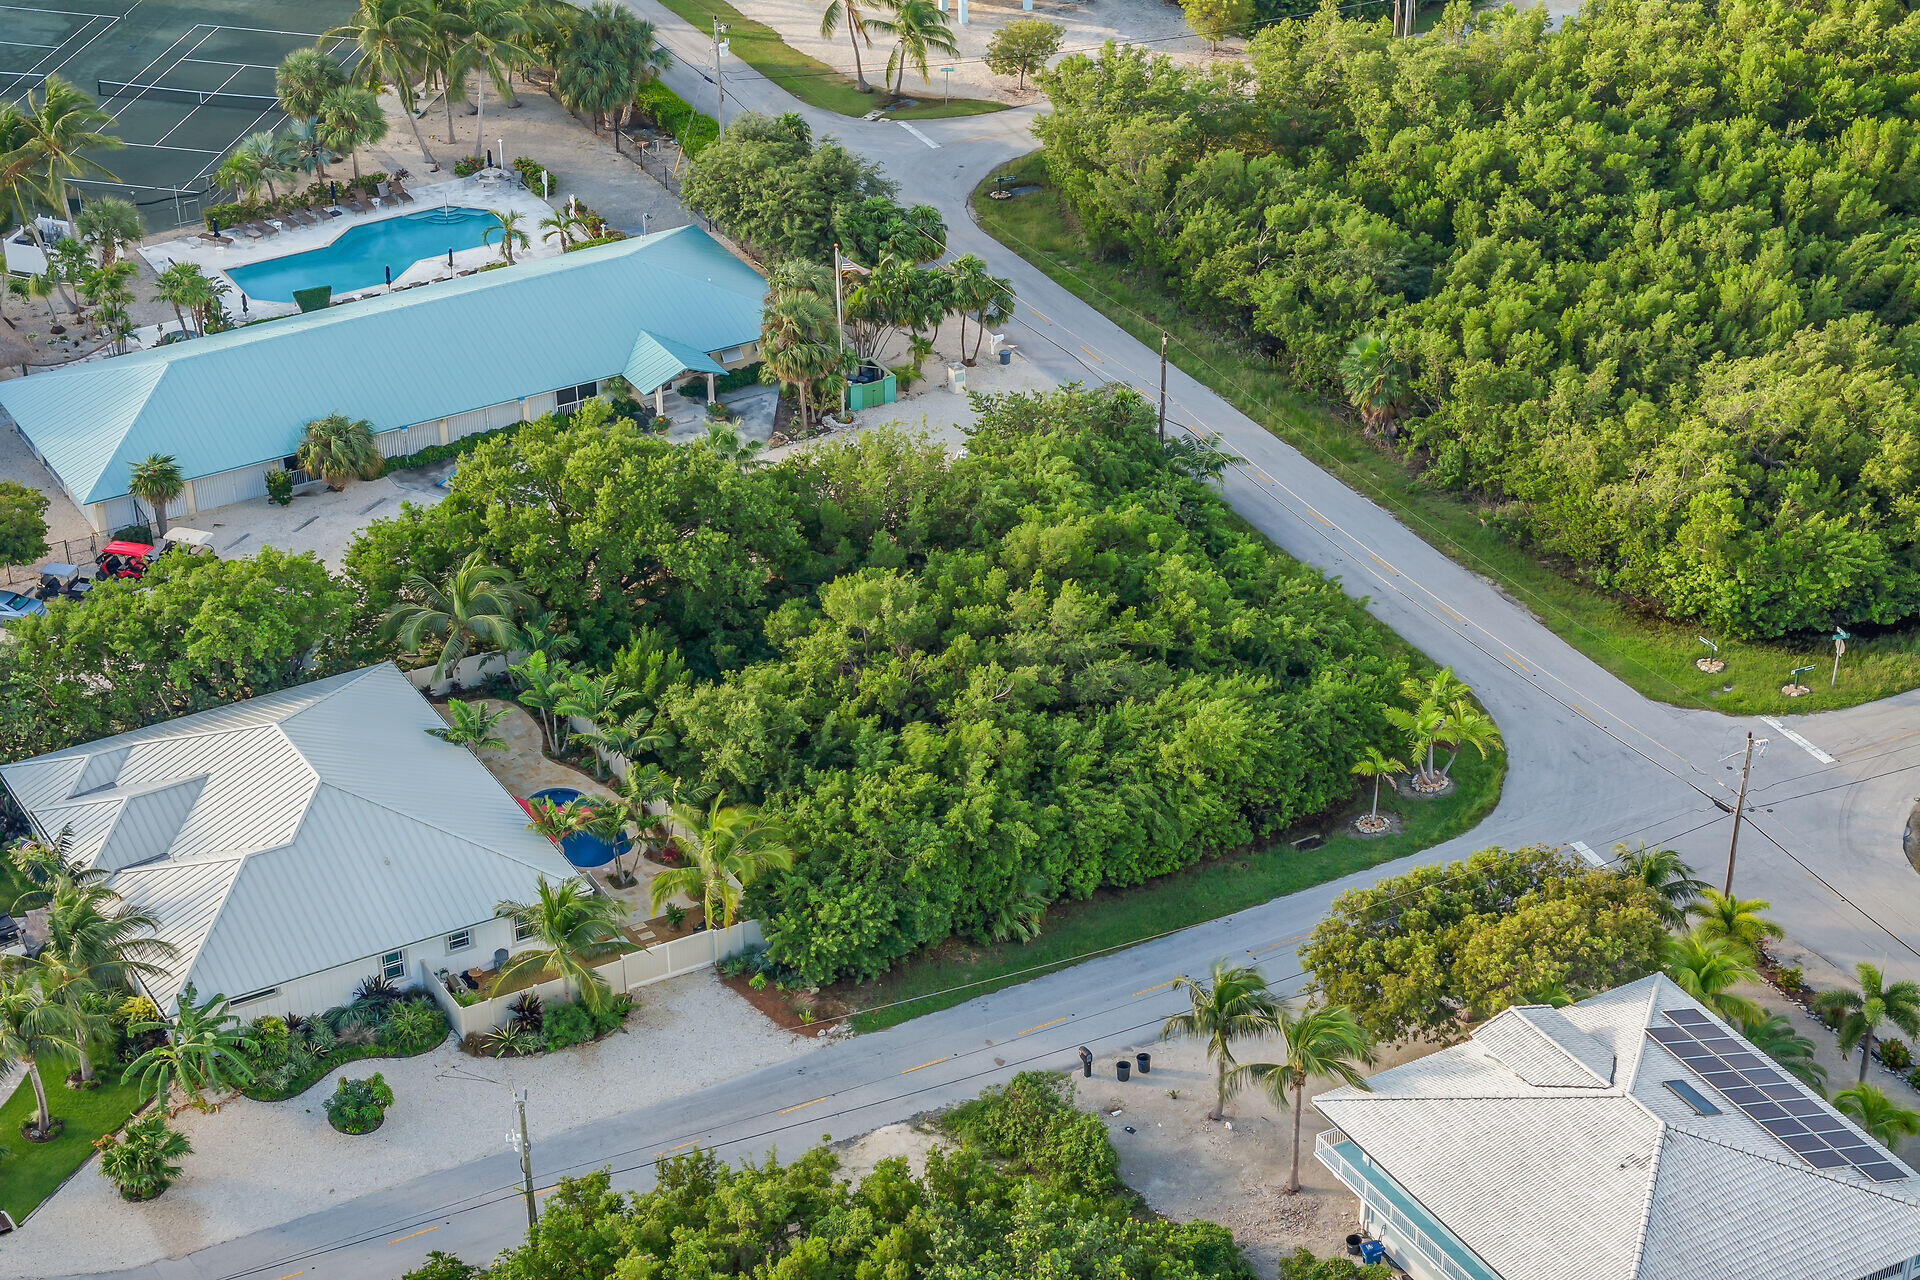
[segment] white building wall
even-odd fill
[[[313,974],[279,981],[276,995],[232,1006],[232,1012],[244,1022],[263,1015],[285,1016],[290,1013],[312,1016],[349,1002],[363,979],[381,972],[382,953],[377,953]],[[396,983],[403,988],[418,986],[422,964],[429,973],[491,967],[497,949],[522,950],[532,943],[514,943],[512,921],[496,918],[472,926],[473,944],[456,952],[448,950],[446,934],[406,942],[396,941],[392,949],[404,950],[405,973]],[[202,999],[214,993],[203,990],[198,993]],[[223,992],[231,998],[247,992]]]
[[[252,499],[266,497],[265,475],[272,464],[262,463],[194,479],[190,483],[192,506],[189,515]],[[178,514],[170,512],[170,518],[178,518]]]

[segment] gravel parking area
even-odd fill
[[[651,1104],[809,1051],[825,1042],[780,1030],[716,980],[709,970],[639,989],[639,1006],[622,1033],[554,1055],[520,1060],[472,1059],[449,1043],[415,1059],[353,1063],[344,1073],[359,1077],[382,1071],[397,1097],[384,1125],[373,1134],[348,1138],[330,1129],[322,1104],[335,1085],[336,1072],[294,1100],[269,1105],[239,1098],[214,1115],[183,1112],[177,1122],[196,1147],[180,1179],[158,1201],[128,1205],[90,1162],[0,1249],[0,1277],[27,1277],[122,1268],[182,1254],[307,1215],[334,1199],[358,1198],[419,1176],[495,1153],[511,1120],[508,1089],[529,1090],[528,1120],[537,1153],[540,1140],[641,1103]],[[634,1080],[647,1080],[645,1099],[635,1099]]]

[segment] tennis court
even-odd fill
[[[85,198],[113,193],[135,200],[150,230],[197,221],[204,201],[220,199],[211,175],[236,141],[254,132],[279,128],[286,121],[274,97],[274,68],[288,52],[315,44],[320,34],[352,13],[352,0],[303,0],[298,5],[264,0],[200,0],[190,5],[141,0],[54,0],[59,7],[31,7],[15,2],[0,3],[0,100],[20,102],[54,73],[96,97],[115,120],[110,127],[127,145],[95,156],[121,181],[83,180],[76,183]],[[331,50],[344,56],[348,46],[335,42]]]

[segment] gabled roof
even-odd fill
[[[1705,1276],[1791,1277],[1795,1280],[1855,1280],[1920,1253],[1920,1174],[1880,1184],[1851,1169],[1813,1169],[1752,1118],[1728,1103],[1718,1115],[1700,1116],[1662,1083],[1681,1079],[1714,1096],[1678,1059],[1644,1033],[1670,1009],[1702,1007],[1663,976],[1655,975],[1561,1010],[1521,1009],[1491,1020],[1469,1041],[1370,1077],[1371,1093],[1344,1087],[1320,1095],[1315,1105],[1381,1168],[1505,1280],[1689,1280]],[[1609,1082],[1597,1088],[1591,1072],[1603,1051],[1614,1063]],[[1548,1040],[1583,1059],[1577,1070],[1556,1063]]]
[[[645,393],[683,368],[716,369],[706,355],[758,339],[765,281],[699,228],[687,226],[112,358],[0,382],[0,401],[67,489],[83,505],[124,495],[131,465],[151,453],[175,454],[183,475],[191,479],[286,457],[296,449],[306,421],[333,411],[368,420],[382,432],[609,376],[636,366],[636,341],[652,338],[636,388]],[[668,369],[677,352],[689,361]]]
[[[73,857],[111,871],[110,886],[134,906],[158,916],[161,936],[181,953],[168,978],[149,985],[157,1002],[171,1002],[188,979],[204,994],[252,991],[490,919],[499,901],[532,897],[542,876],[556,883],[575,874],[551,843],[527,830],[524,812],[469,752],[428,735],[443,723],[397,668],[384,664],[1,767],[0,777],[48,836],[70,827]]]

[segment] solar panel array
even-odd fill
[[[1646,1034],[1678,1058],[1693,1073],[1815,1169],[1850,1168],[1877,1182],[1901,1181],[1909,1175],[1889,1159],[1886,1150],[1861,1136],[1743,1039],[1732,1035],[1695,1009],[1679,1009],[1665,1012],[1673,1027],[1649,1027]]]

